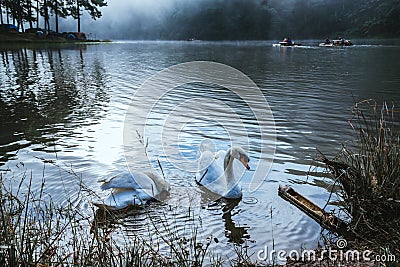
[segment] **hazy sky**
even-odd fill
[[[386,13],[382,11],[378,21],[371,24],[371,17],[375,16],[376,10],[367,10],[368,6],[361,6],[368,11],[361,13],[357,11],[364,0],[351,1],[343,0],[270,0],[266,2],[258,0],[113,0],[108,0],[108,6],[101,8],[102,18],[93,21],[85,10],[81,19],[81,31],[89,34],[89,38],[104,39],[108,38],[113,40],[124,39],[159,39],[182,40],[193,37],[205,40],[264,40],[268,38],[277,39],[290,35],[293,39],[316,37],[320,38],[345,32],[354,32],[358,34],[366,32],[365,25],[372,25],[372,31],[379,33],[380,27],[388,21],[387,14],[395,14],[379,0],[381,9],[387,8]],[[77,31],[77,21],[71,18],[60,21],[60,31]],[[390,32],[398,33],[398,22],[394,16]],[[359,13],[358,18],[351,15],[355,13]],[[54,30],[54,16],[51,21]]]
[[[154,0],[131,0],[125,1],[109,0],[107,6],[100,9],[103,15],[100,19],[95,20],[91,19],[90,15],[85,11],[81,21],[81,30],[87,33],[91,33],[99,38],[103,38],[119,36],[118,32],[126,28],[134,28],[139,26],[142,27],[147,24],[152,26],[156,19],[157,20],[161,18],[164,13],[175,5],[182,1],[190,2],[190,0],[164,0],[160,1]],[[60,20],[60,31],[76,31],[77,27],[77,22],[71,18],[67,20]],[[141,19],[141,25],[136,25],[139,23],[131,23],[136,19]]]

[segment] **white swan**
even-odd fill
[[[113,177],[106,181],[102,181],[101,189],[104,190],[112,189],[111,194],[101,203],[93,203],[98,207],[110,209],[122,209],[134,205],[140,205],[145,203],[150,200],[154,199],[163,200],[169,195],[170,185],[158,174],[154,172],[141,172],[133,171],[131,172],[126,172]]]
[[[198,161],[198,171],[196,175],[196,182],[205,187],[212,192],[227,198],[242,198],[242,191],[240,183],[240,178],[235,171],[233,164],[235,159],[239,160],[246,168],[248,171],[250,168],[248,164],[250,160],[246,152],[240,147],[233,147],[226,151],[219,151],[216,155],[205,146],[200,146],[200,157]]]

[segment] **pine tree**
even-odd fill
[[[3,24],[4,23],[3,20],[3,0],[0,0],[0,23]]]
[[[92,19],[96,20],[96,19],[101,17],[102,15],[101,11],[98,9],[105,6],[107,6],[107,2],[104,0],[67,0],[67,8],[69,12],[70,15],[75,19],[76,19],[78,24],[77,27],[78,32],[82,31],[81,30],[81,17],[82,15],[81,10],[86,10],[90,15]]]
[[[52,0],[47,2],[47,4],[50,11],[55,17],[55,31],[58,32],[59,32],[59,17],[63,18],[67,17],[68,13],[68,11],[65,5],[65,1],[61,0]]]

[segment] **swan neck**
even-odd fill
[[[224,169],[226,178],[228,183],[231,181],[235,182],[234,181],[233,166],[233,160],[234,158],[229,154],[231,153],[227,153],[224,160]]]
[[[165,181],[159,176],[153,173],[149,173],[149,178],[153,181],[156,188],[154,188],[155,192],[155,194],[157,194],[163,190],[165,186]]]

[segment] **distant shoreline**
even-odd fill
[[[40,43],[44,44],[51,43],[49,44],[58,43],[68,43],[66,44],[73,43],[77,43],[98,42],[112,42],[109,40],[93,40],[89,39],[85,40],[69,40],[63,37],[55,37],[43,38],[37,37],[37,35],[33,33],[0,33],[0,44],[9,43],[24,43],[28,44],[33,43]]]
[[[73,44],[96,43],[108,43],[122,41],[142,41],[146,42],[151,41],[182,41],[190,43],[194,41],[182,40],[147,39],[118,39],[113,41],[108,39],[102,40],[87,39],[85,40],[68,39],[62,36],[39,37],[34,33],[10,33],[0,32],[0,44],[65,44]],[[248,39],[250,40],[195,40],[194,43],[203,42],[248,42],[246,41],[255,42],[272,42],[279,41],[278,39],[254,40]],[[384,38],[377,36],[376,37],[362,38],[349,38],[356,40],[396,40],[395,45],[400,45],[400,38]],[[305,39],[298,39],[304,41],[318,41],[318,38],[307,38]],[[321,39],[319,40],[322,42],[325,40]],[[356,45],[359,43],[355,43]]]

